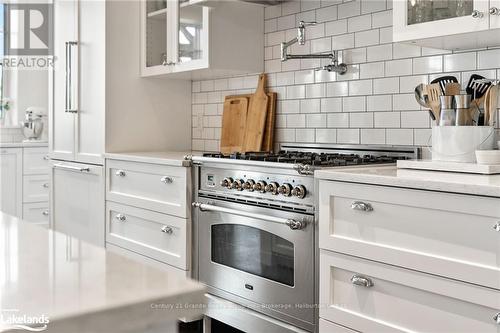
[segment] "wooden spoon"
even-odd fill
[[[459,83],[447,83],[445,87],[445,95],[448,96],[460,95],[461,86]]]
[[[436,122],[439,122],[440,116],[440,100],[439,96],[441,96],[442,92],[440,87],[438,83],[434,84],[431,84],[427,85],[426,89],[428,98],[428,102],[431,109],[436,119]]]
[[[491,86],[485,94],[484,97],[484,104],[485,116],[484,123],[485,125],[494,126],[495,124],[497,108],[498,94],[498,90],[497,86]]]

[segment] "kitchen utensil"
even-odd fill
[[[425,90],[425,84],[420,84],[416,86],[415,91],[415,98],[416,100],[421,106],[427,108],[425,109],[430,109],[430,107],[428,103],[428,99],[427,94]],[[430,116],[432,120],[436,120],[435,116],[434,115],[431,110],[428,110]]]
[[[486,92],[491,85],[491,82],[476,82],[479,80],[486,79],[482,76],[477,74],[472,74],[468,82],[466,89],[467,94],[472,95],[473,100],[478,99],[480,99]]]
[[[445,95],[445,88],[447,84],[452,83],[458,83],[458,81],[456,77],[452,76],[441,76],[443,77],[439,77],[431,81],[431,84],[439,84],[441,91],[442,94]]]
[[[454,95],[454,104],[456,112],[456,116],[455,125],[458,126],[472,126],[473,122],[472,115],[469,109],[470,108],[471,96],[469,95]]]
[[[476,159],[478,164],[495,165],[500,164],[500,150],[477,150],[475,151]]]
[[[426,90],[428,98],[428,103],[434,115],[435,119],[439,120],[440,118],[440,101],[439,96],[443,95],[440,87],[439,84],[435,83],[436,84],[430,84],[426,86]]]
[[[457,82],[451,82],[453,83],[448,83],[446,84],[444,94],[448,96],[460,95],[461,85]]]
[[[498,87],[496,86],[490,86],[490,87],[486,93],[484,98],[484,105],[485,115],[484,124],[490,126],[494,126],[496,122],[497,114],[498,91]]]
[[[234,152],[241,152],[243,147],[248,107],[248,98],[242,97],[238,97],[234,98],[226,97],[224,104],[221,133],[220,150],[222,153],[227,154]]]
[[[262,146],[264,131],[266,122],[267,110],[269,99],[265,92],[266,76],[265,74],[260,74],[257,89],[251,98],[247,116],[247,121],[245,131],[245,138],[243,148],[243,152],[256,151],[260,151]]]
[[[269,100],[267,112],[266,122],[266,126],[264,131],[264,135],[262,147],[261,151],[272,151],[274,147],[274,131],[276,114],[277,92],[267,92]],[[243,97],[249,100],[252,96],[252,94],[244,94],[242,95],[236,95],[228,96],[228,98],[239,98]]]
[[[440,97],[439,95],[441,111],[440,114],[439,126],[454,126],[455,124],[456,117],[456,113],[454,105],[454,97],[452,96],[447,96],[441,95]]]

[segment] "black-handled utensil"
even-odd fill
[[[445,95],[445,88],[447,84],[452,83],[458,83],[458,81],[456,77],[454,76],[441,76],[443,77],[439,77],[431,81],[431,85],[432,84],[438,83],[441,89],[442,93],[442,95]]]

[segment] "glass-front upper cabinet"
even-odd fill
[[[426,39],[429,45],[428,46],[440,47],[444,48],[449,45],[448,49],[452,48],[461,48],[460,43],[464,44],[469,43],[466,36],[462,36],[462,41],[458,40],[456,42],[452,36],[462,34],[479,32],[489,30],[491,18],[490,8],[496,0],[395,0],[393,3],[393,36],[395,42],[414,41],[418,44],[426,46],[426,42],[418,43]],[[427,40],[442,36],[442,39],[431,41]],[[448,35],[448,40],[444,39]],[[475,42],[471,39],[471,43]],[[456,47],[454,43],[458,43]]]

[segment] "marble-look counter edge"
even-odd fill
[[[377,185],[427,190],[464,194],[494,197],[500,197],[500,175],[484,175],[460,173],[436,171],[429,171],[405,169],[399,169],[395,166],[381,166],[377,167],[355,168],[328,169],[315,171],[315,178],[319,179]]]
[[[152,152],[132,152],[110,153],[105,153],[104,156],[107,159],[127,161],[146,163],[159,164],[173,166],[180,166],[187,167],[191,166],[191,161],[184,158],[186,156],[195,154],[190,151],[182,151],[178,152],[170,151],[156,151]]]
[[[48,147],[48,142],[0,142],[0,148],[21,148],[40,147]]]

